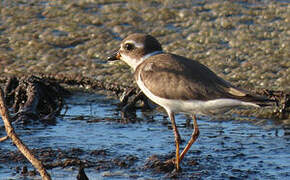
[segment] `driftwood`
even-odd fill
[[[119,104],[121,107],[121,115],[123,119],[136,119],[136,111],[137,107],[136,105],[138,101],[144,102],[143,103],[143,109],[153,109],[151,104],[149,100],[140,89],[134,88],[130,88],[124,92],[120,98],[120,104]]]
[[[6,141],[9,137],[7,136],[2,137],[0,138],[0,142]]]
[[[15,115],[13,118],[14,121],[25,123],[29,122],[32,120],[44,120],[48,122],[55,119],[55,118],[60,112],[63,106],[63,96],[68,94],[59,84],[45,79],[34,76],[29,76],[18,79],[15,77],[11,77],[7,82],[5,88],[5,103],[14,110]]]
[[[42,164],[42,162],[37,159],[31,152],[30,150],[21,140],[16,134],[10,122],[10,120],[7,107],[6,107],[4,99],[4,94],[2,88],[0,88],[0,108],[1,114],[4,124],[7,135],[13,142],[17,147],[22,154],[27,158],[38,171],[43,179],[45,180],[49,180],[51,179],[49,174],[46,170]]]
[[[94,78],[84,77],[80,75],[78,76],[70,76],[62,74],[53,75],[47,74],[41,74],[38,76],[52,81],[54,81],[60,83],[64,83],[68,85],[75,85],[80,86],[85,88],[94,89],[102,89],[112,91],[118,94],[125,92],[128,89],[133,88],[133,86],[122,86],[117,83],[110,83],[99,80],[93,79]],[[1,78],[0,81],[1,83]]]

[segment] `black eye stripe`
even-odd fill
[[[134,49],[134,44],[130,43],[126,43],[124,47],[125,49],[129,51]]]

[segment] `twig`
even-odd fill
[[[7,135],[13,142],[17,147],[22,154],[27,158],[38,171],[43,179],[46,180],[51,180],[51,178],[49,174],[46,170],[42,164],[42,162],[37,159],[32,153],[29,149],[19,138],[14,131],[14,129],[11,124],[10,122],[7,108],[4,102],[4,94],[2,89],[0,87],[0,109],[2,117],[6,131]]]
[[[0,142],[2,142],[8,139],[10,137],[7,136],[2,137],[0,138]]]

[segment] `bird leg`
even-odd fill
[[[195,142],[199,135],[199,129],[197,124],[196,117],[195,115],[192,116],[194,125],[194,130],[188,143],[182,152],[179,158],[179,161],[181,161],[184,157],[187,152],[190,148],[194,142]]]
[[[180,137],[175,121],[174,113],[172,112],[168,112],[169,117],[171,121],[172,126],[174,133],[175,138],[176,150],[176,157],[175,161],[176,165],[176,170],[178,171],[180,167],[179,166],[180,161],[179,158],[180,160],[179,151],[179,147]]]
[[[177,138],[178,144],[182,144],[183,142],[183,140],[182,140],[178,130],[176,127],[177,134]]]

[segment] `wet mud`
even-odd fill
[[[28,123],[33,120],[40,121],[45,121],[47,122],[56,120],[54,119],[58,116],[63,106],[64,97],[69,95],[70,93],[57,83],[47,80],[49,79],[40,78],[36,76],[29,76],[27,77],[18,78],[14,77],[10,77],[7,81],[4,88],[4,93],[5,103],[7,107],[12,109],[13,115],[11,117],[11,121],[24,124]]]

